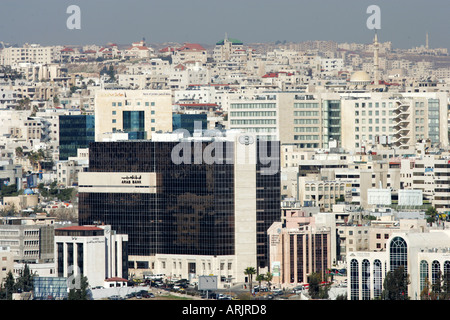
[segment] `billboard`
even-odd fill
[[[272,262],[272,275],[275,276],[280,276],[281,274],[281,265],[280,261],[276,261]]]
[[[391,205],[392,202],[391,197],[391,190],[389,189],[368,189],[367,192],[368,200],[368,204],[371,205]]]
[[[398,205],[401,206],[419,206],[423,205],[423,195],[422,190],[399,190],[398,193]]]

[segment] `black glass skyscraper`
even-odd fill
[[[235,150],[234,142],[225,141],[219,142],[222,146],[226,159],[209,164],[204,161],[196,164],[194,157],[194,145],[192,144],[192,161],[187,164],[175,164],[170,154],[178,142],[124,141],[120,142],[95,142],[90,145],[89,171],[109,173],[143,173],[148,172],[156,174],[156,191],[151,193],[105,192],[79,192],[79,223],[83,225],[97,223],[110,224],[118,233],[129,234],[129,255],[146,256],[158,254],[213,255],[236,255],[235,242],[236,233],[235,218],[235,167],[240,164],[227,163],[227,159],[233,158]],[[270,175],[261,174],[263,165],[258,163],[255,167],[256,186],[255,197],[248,201],[256,201],[257,258],[258,266],[263,267],[268,266],[268,255],[267,230],[272,223],[280,220],[280,176],[278,171]],[[208,146],[209,142],[201,142],[200,146],[202,151]]]

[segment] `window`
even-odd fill
[[[425,288],[428,286],[429,276],[429,266],[427,261],[423,260],[420,263],[420,292],[422,292],[424,288]]]
[[[395,271],[398,267],[403,267],[405,275],[409,274],[408,273],[407,262],[407,246],[406,242],[402,237],[396,237],[391,240],[390,246],[390,271]],[[407,288],[405,288],[406,293],[405,291],[404,295],[407,296]]]
[[[373,283],[374,289],[374,297],[375,299],[380,297],[382,292],[382,280],[383,282],[382,275],[382,264],[380,260],[376,259],[373,263],[373,279],[374,285]]]
[[[350,300],[359,300],[359,273],[358,262],[355,258],[350,261]]]
[[[361,285],[362,300],[370,300],[370,262],[366,259],[365,258],[362,262],[362,281]]]

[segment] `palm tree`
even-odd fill
[[[256,271],[254,267],[248,267],[244,270],[244,274],[248,276],[249,278],[249,284],[250,292],[252,292],[252,287],[253,275],[256,274]]]
[[[265,276],[265,280],[267,283],[267,285],[270,291],[271,284],[272,278],[273,280],[273,275],[272,273],[268,271]]]
[[[264,281],[265,281],[265,276],[262,274],[258,274],[255,279],[257,282],[258,280],[259,286],[260,290],[261,288],[261,282]]]
[[[19,157],[23,157],[24,153],[22,147],[18,146],[20,147],[16,147],[15,152],[16,156]]]

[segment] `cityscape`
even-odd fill
[[[167,41],[156,42],[137,36],[127,42],[52,44],[0,40],[0,300],[181,300],[190,302],[176,315],[266,314],[268,300],[300,301],[315,300],[450,300],[450,57],[447,44],[438,45],[428,30],[416,35],[420,45],[402,48],[385,36],[380,25],[380,5],[365,6],[363,13],[366,41],[309,40],[243,41],[238,31],[217,33],[215,42]],[[69,5],[64,13],[66,33],[83,28],[83,6]],[[259,302],[236,309],[199,308],[195,302],[215,300]]]

